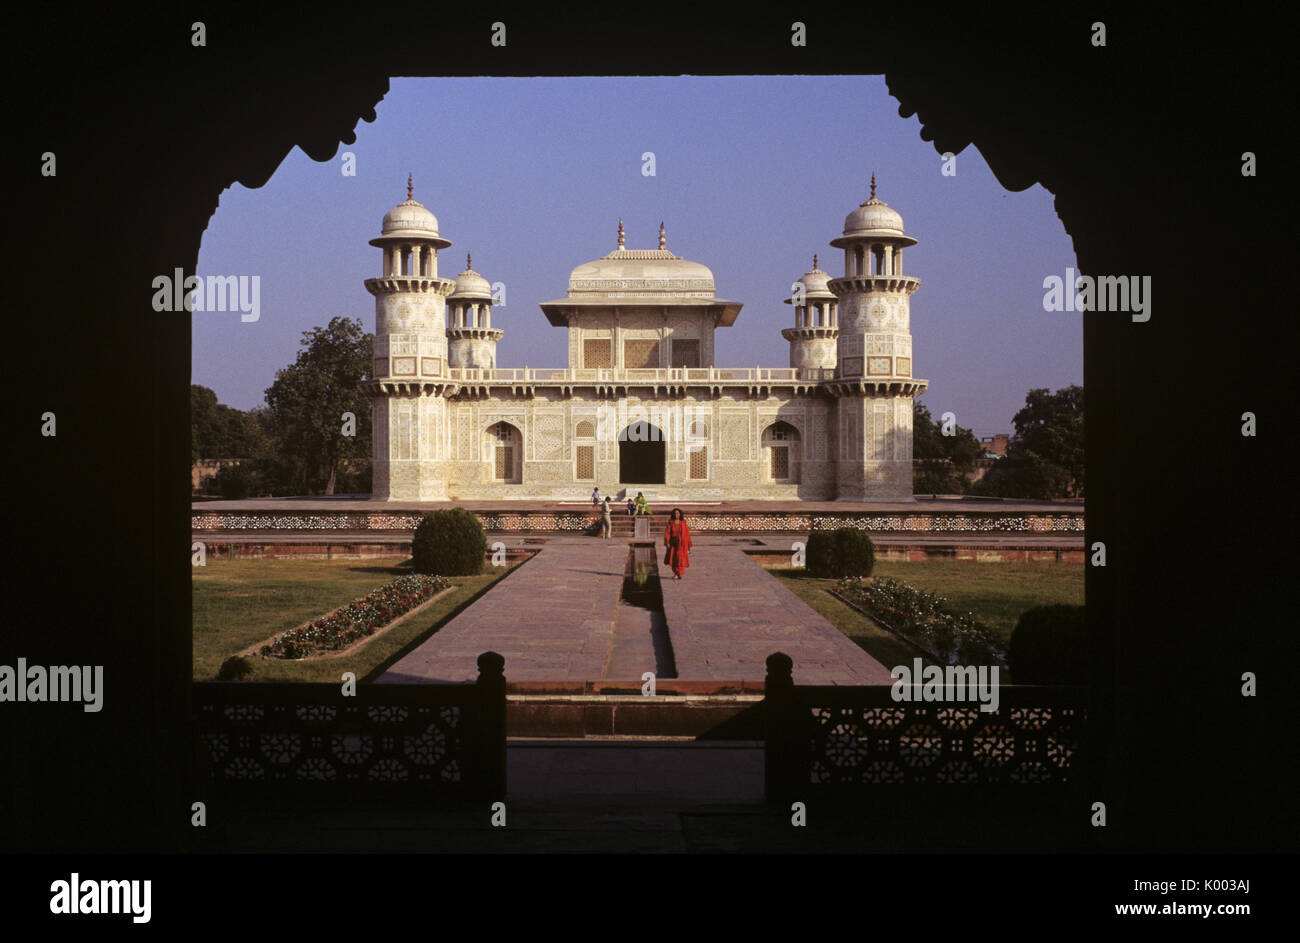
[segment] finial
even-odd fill
[[[467,271],[472,269],[472,258],[471,254],[467,252],[467,260],[466,267]]]
[[[876,181],[874,171],[871,178],[871,189],[870,198],[875,200],[876,196]]]
[[[407,200],[413,200],[413,178],[412,174],[408,173],[408,180],[407,189],[408,193]]]
[[[664,223],[661,221],[659,229],[659,241],[658,248],[663,251],[666,247],[666,236]]]
[[[623,221],[619,218],[618,233],[618,248],[621,249],[625,248],[625,234],[623,225]]]
[[[818,255],[815,253],[813,257],[813,263],[812,267],[814,271],[818,269]]]

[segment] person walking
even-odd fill
[[[602,519],[601,524],[602,530],[602,534],[605,539],[610,539],[612,532],[612,512],[608,495],[603,499],[602,508]]]
[[[691,547],[691,533],[680,508],[673,508],[664,536],[666,549],[665,564],[670,566],[673,571],[675,580],[681,580],[685,569],[689,566],[689,551]]]

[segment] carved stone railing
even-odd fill
[[[221,793],[365,795],[409,794],[422,797],[505,798],[505,659],[489,651],[478,658],[480,676],[475,684],[358,684],[353,695],[343,696],[340,683],[199,682],[193,685],[194,712],[210,785]]]
[[[499,383],[660,382],[664,383],[819,382],[835,378],[835,370],[830,368],[726,367],[686,368],[534,368],[451,368],[448,373],[452,380],[468,382]]]
[[[904,787],[1062,785],[1076,774],[1086,718],[1087,688],[1001,685],[997,710],[984,713],[978,703],[948,700],[895,702],[891,686],[795,686],[791,678],[792,659],[779,652],[768,657],[764,707],[766,732],[765,783],[769,800],[782,802],[804,798],[811,794],[894,785]]]

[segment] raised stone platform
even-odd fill
[[[869,530],[874,537],[903,536],[928,538],[940,535],[987,537],[995,535],[1051,535],[1075,538],[1081,550],[1084,530],[1084,507],[1080,503],[923,498],[906,503],[774,502],[765,501],[680,504],[695,534],[806,534],[812,530],[848,526]],[[358,543],[384,535],[410,535],[423,514],[441,508],[464,507],[477,514],[490,534],[548,535],[593,533],[600,515],[592,505],[572,502],[422,503],[377,502],[354,496],[200,501],[192,506],[192,531],[196,538],[244,535],[347,535],[346,543]],[[614,514],[615,532],[630,531],[631,521],[625,514]],[[655,505],[657,523],[670,507]]]

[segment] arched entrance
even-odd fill
[[[619,482],[626,484],[661,484],[665,483],[666,457],[666,441],[661,429],[645,420],[639,420],[628,425],[619,433]]]

